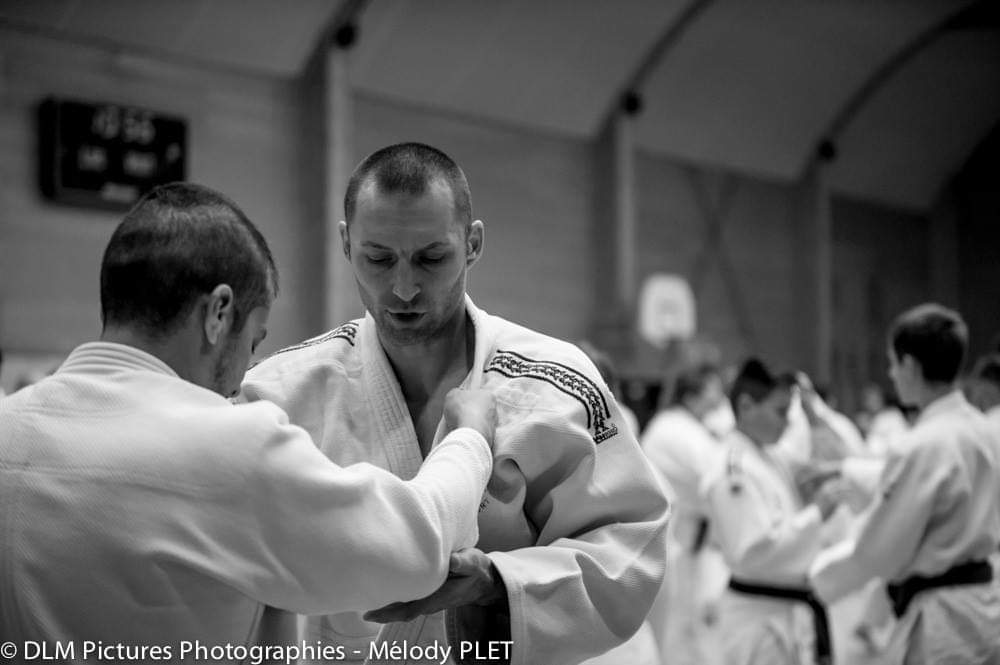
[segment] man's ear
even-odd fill
[[[466,263],[469,268],[479,259],[482,254],[484,241],[484,223],[480,220],[473,220],[470,225],[466,240]]]
[[[346,221],[342,220],[338,224],[338,228],[342,243],[342,249],[346,258],[350,261],[351,257],[349,230]]]
[[[220,284],[214,288],[208,296],[204,326],[204,330],[207,341],[213,346],[225,339],[232,327],[235,317],[235,305],[233,292],[230,286],[226,284]]]
[[[923,379],[924,377],[921,363],[912,355],[904,353],[900,359],[900,366],[912,377],[918,379]]]

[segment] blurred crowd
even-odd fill
[[[700,342],[685,343],[663,375],[657,408],[638,433],[640,445],[662,477],[674,509],[669,535],[667,575],[646,627],[651,638],[632,638],[630,662],[684,664],[1000,662],[1000,620],[995,572],[988,595],[930,609],[927,599],[919,611],[905,608],[924,588],[971,589],[960,585],[983,580],[981,552],[996,569],[996,492],[1000,454],[1000,344],[971,362],[964,358],[968,335],[958,313],[927,304],[900,316],[888,339],[890,390],[874,382],[861,390],[858,413],[841,413],[803,371],[774,372],[766,359],[751,358],[736,366],[723,366],[719,348]],[[923,474],[912,449],[960,449],[934,437],[960,437],[971,422],[973,444],[992,449],[993,457],[950,469],[932,454]],[[981,638],[959,646],[971,614],[975,630],[995,635],[985,653]],[[949,376],[947,364],[971,367],[966,374]],[[976,434],[983,421],[990,422],[990,434]],[[964,477],[983,472],[983,483]]]

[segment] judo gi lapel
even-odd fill
[[[475,306],[471,299],[466,294],[466,306],[468,315],[472,323],[475,337],[473,364],[469,374],[461,386],[467,388],[480,388],[483,383],[483,375],[489,359],[495,351],[495,344],[496,330],[490,324],[490,318],[488,314]]]
[[[401,390],[378,339],[372,317],[367,314],[361,332],[365,379],[369,389],[369,401],[375,415],[377,436],[383,437],[392,472],[399,476],[409,478],[415,475],[422,461],[416,436]],[[440,645],[447,644],[443,612],[419,617],[411,621],[385,624],[380,630],[375,643],[395,645]],[[470,298],[466,296],[467,311],[473,326],[474,348],[472,368],[462,383],[463,388],[476,388],[482,386],[484,369],[495,348],[495,331],[490,327],[489,315],[475,307]],[[404,658],[390,661],[365,660],[366,665],[391,661],[395,665],[414,665],[425,662]],[[446,434],[443,418],[438,424],[434,440],[435,446]],[[451,665],[457,661],[449,657],[446,662]]]
[[[469,373],[460,385],[461,388],[482,388],[484,371],[487,364],[495,349],[495,341],[496,331],[490,324],[489,315],[476,307],[470,297],[465,295],[466,310],[472,325],[474,338],[473,362]],[[442,419],[439,423],[434,438],[434,445],[440,442],[447,433]]]
[[[397,379],[379,341],[374,320],[368,313],[361,324],[359,336],[365,387],[373,424],[372,445],[381,444],[384,448],[391,472],[403,479],[411,479],[416,475],[423,461],[413,424]]]

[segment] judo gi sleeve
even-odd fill
[[[323,456],[303,429],[288,424],[285,414],[272,404],[262,402],[234,407],[232,437],[245,433],[248,444],[240,465],[233,467],[212,528],[194,536],[205,541],[205,565],[252,597],[275,607],[304,614],[363,611],[429,595],[446,579],[450,552],[468,542],[476,527],[476,512],[492,468],[491,450],[479,432],[466,428],[455,429],[430,453],[416,477],[407,482],[382,469],[365,463],[342,468]]]
[[[819,509],[813,504],[788,516],[776,514],[759,486],[750,478],[745,476],[738,481],[720,473],[705,484],[713,532],[728,563],[746,581],[795,583],[804,581],[810,564],[820,545],[823,522]]]
[[[602,392],[606,411],[600,414],[585,403],[555,391],[530,408],[497,399],[501,416],[495,439],[495,474],[486,501],[511,506],[523,500],[523,516],[535,541],[533,546],[487,553],[502,576],[508,594],[511,649],[509,656],[512,665],[577,663],[615,647],[633,635],[646,617],[664,575],[669,504],[611,395]],[[482,609],[468,605],[449,613],[449,636],[452,642],[480,637],[462,633],[461,626],[482,625],[471,616]]]
[[[891,458],[882,476],[876,497],[853,546],[842,544],[821,552],[810,570],[810,581],[817,594],[827,604],[834,603],[875,576],[891,581],[898,577],[915,556],[936,502],[943,500],[940,490],[948,481],[948,475],[954,470],[953,466],[935,458],[936,451],[932,445],[914,449],[902,456]]]

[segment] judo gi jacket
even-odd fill
[[[288,424],[286,415],[271,403],[234,405],[219,395],[181,379],[160,359],[126,345],[96,342],[79,346],[53,376],[0,401],[0,636],[17,644],[29,640],[119,643],[172,647],[172,660],[181,660],[181,642],[247,646],[263,636],[280,640],[297,637],[275,634],[280,627],[267,625],[265,604],[294,612],[319,613],[361,609],[429,594],[447,577],[449,552],[475,539],[475,509],[491,470],[490,450],[480,434],[470,429],[455,429],[408,483],[370,464],[341,469],[322,455],[304,430]],[[98,660],[76,651],[74,660]]]
[[[595,367],[577,347],[480,311],[467,297],[465,307],[475,331],[474,366],[462,385],[490,389],[498,399],[493,474],[479,510],[480,549],[487,552],[506,585],[510,610],[510,661],[515,665],[578,663],[623,642],[639,628],[663,579],[668,503],[654,474]],[[378,339],[374,321],[370,315],[273,355],[249,371],[243,390],[248,399],[270,399],[288,411],[290,419],[310,432],[325,455],[342,464],[366,460],[407,479],[420,467],[421,451],[400,387]],[[450,636],[457,659],[460,640],[477,636],[462,630],[469,607],[383,628],[381,639],[443,644]],[[309,637],[339,643],[370,642],[380,627],[353,616],[310,618]]]

